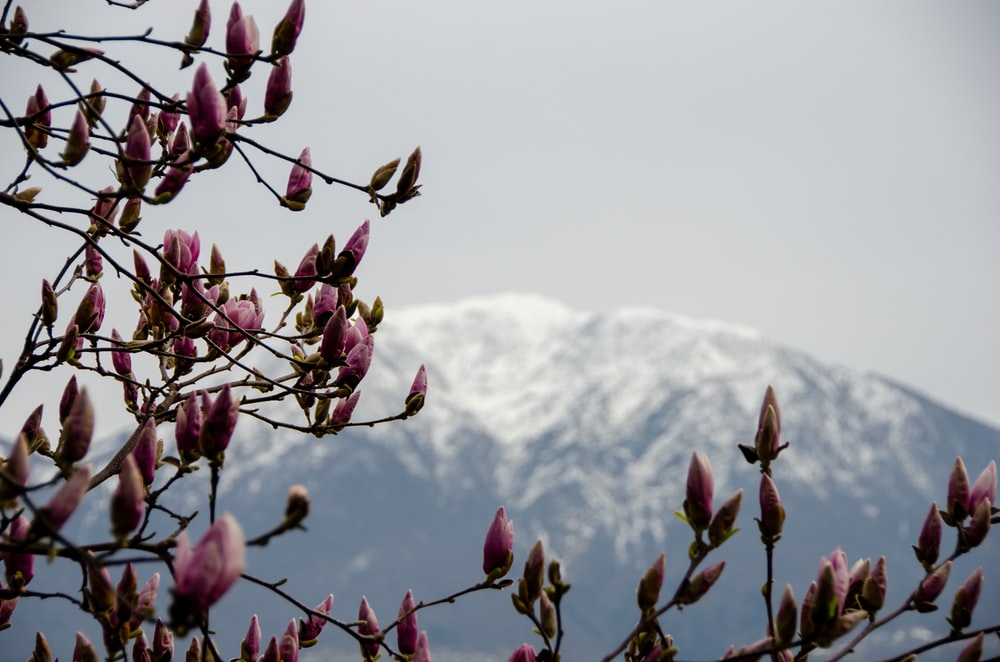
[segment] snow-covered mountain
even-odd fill
[[[402,423],[349,430],[334,438],[317,439],[242,422],[228,453],[219,505],[238,516],[252,536],[280,519],[288,485],[306,484],[313,501],[308,533],[285,536],[250,554],[250,570],[274,581],[288,574],[287,590],[311,605],[335,593],[334,616],[352,621],[362,594],[390,621],[408,587],[422,600],[437,598],[480,581],[481,539],[497,506],[504,503],[516,526],[515,572],[519,572],[527,549],[540,536],[574,588],[564,600],[565,660],[599,659],[623,638],[637,617],[634,595],[636,580],[661,550],[667,553],[666,595],[686,569],[690,531],[672,513],[681,508],[688,462],[695,449],[709,456],[716,476],[716,504],[740,487],[745,491],[738,534],[712,557],[728,561],[721,581],[702,602],[663,619],[686,659],[718,656],[731,644],[747,643],[763,636],[764,554],[756,532],[758,470],[744,461],[735,444],[752,443],[760,402],[768,383],[775,386],[782,409],[782,437],[792,445],[773,468],[788,514],[784,536],[777,546],[776,588],[790,582],[800,600],[821,557],[841,545],[850,560],[887,554],[889,562],[889,606],[904,600],[922,574],[910,550],[932,500],[943,503],[954,457],[962,455],[973,477],[1000,454],[1000,431],[972,421],[884,378],[829,366],[743,327],[684,318],[651,309],[625,308],[607,316],[580,312],[535,295],[507,295],[388,312],[376,335],[375,359],[355,421],[398,412],[418,364],[426,363],[430,386],[426,406],[419,416]],[[514,614],[507,596],[488,592],[420,614],[434,649],[461,651],[460,659],[503,658],[522,641],[534,641],[528,621]],[[251,600],[268,633],[278,633],[296,612],[252,586],[240,586],[212,622],[236,642],[249,619]],[[986,566],[987,583],[973,625],[1000,622],[1000,544],[990,538],[972,559],[959,559],[943,604],[977,564]],[[943,612],[904,620],[892,645],[948,632]],[[888,634],[868,650],[892,643]]]

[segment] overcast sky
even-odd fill
[[[243,167],[198,177],[168,210],[146,211],[143,229],[154,239],[167,227],[198,228],[206,245],[219,242],[232,267],[266,266],[274,256],[293,267],[309,245],[332,232],[343,241],[367,215],[376,221],[359,288],[363,299],[381,294],[391,315],[392,308],[514,290],[538,292],[581,309],[599,311],[635,304],[744,324],[823,360],[890,376],[982,420],[1000,425],[1000,3],[684,3],[307,1],[307,26],[292,57],[295,99],[280,125],[251,134],[292,155],[308,144],[318,169],[364,184],[376,166],[422,145],[424,195],[382,220],[361,193],[318,185],[305,213],[281,210]],[[109,9],[103,1],[24,0],[33,28],[57,28],[68,15],[105,32],[134,33],[154,24],[156,37],[179,40],[187,30],[196,1],[154,2],[140,12]],[[11,240],[12,214],[0,211],[7,221],[3,274],[35,285],[45,275],[36,252],[26,265],[23,245]],[[285,3],[248,0],[243,11],[257,16],[266,43]],[[183,96],[194,72],[171,73],[176,57],[141,60],[149,78],[174,77]],[[25,84],[24,95],[4,95],[20,111],[31,86],[5,57],[0,76]],[[228,3],[212,2],[216,22],[209,43],[221,48]],[[251,116],[261,110],[263,71],[246,84]],[[283,189],[287,167],[261,161],[262,173]],[[0,157],[8,174],[21,158],[6,147]],[[37,230],[18,229],[17,236],[38,246]],[[109,184],[107,171],[94,168],[92,184]],[[135,85],[101,80],[130,95]],[[6,328],[4,347],[18,337],[18,328]],[[10,292],[12,303],[38,296]],[[5,327],[20,326],[7,310]]]

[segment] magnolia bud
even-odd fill
[[[639,607],[644,613],[654,609],[658,601],[665,573],[665,555],[662,551],[657,558],[640,580],[637,590],[637,601]]]
[[[411,655],[415,652],[418,635],[417,615],[415,610],[416,606],[412,593],[412,590],[408,590],[400,607],[398,613],[397,638],[397,647],[400,653],[407,655]]]
[[[361,624],[358,628],[358,633],[366,637],[377,638],[380,634],[379,625],[375,613],[368,603],[367,599],[363,596],[359,607],[358,620]],[[367,658],[373,658],[377,655],[380,644],[376,641],[367,641],[361,644],[362,654]]]
[[[143,480],[133,455],[129,454],[124,457],[119,474],[119,483],[111,499],[110,515],[113,535],[118,538],[124,538],[138,527],[142,520],[145,509],[144,504],[145,490]]]
[[[507,520],[505,508],[500,506],[488,530],[484,544],[483,571],[491,581],[506,576],[513,562],[513,555],[512,551],[514,538],[513,522]]]
[[[736,532],[734,525],[740,509],[742,496],[742,489],[740,489],[728,498],[723,504],[713,518],[709,526],[708,536],[710,544],[714,547],[718,547]]]
[[[708,458],[699,453],[693,453],[687,477],[686,496],[683,506],[686,519],[695,531],[699,532],[709,525],[712,515],[712,501],[714,489],[714,479]]]

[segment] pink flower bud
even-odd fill
[[[18,590],[28,584],[33,577],[33,571],[34,555],[12,551],[3,551],[2,556],[6,581],[9,586]],[[3,542],[13,545],[27,541],[30,530],[30,524],[26,517],[22,514],[12,521],[3,535]]]
[[[274,28],[271,49],[271,57],[280,57],[290,54],[294,50],[297,39],[303,27],[305,9],[303,0],[292,0],[284,16]]]
[[[139,590],[136,599],[135,608],[129,621],[131,631],[139,630],[144,619],[150,618],[153,614],[159,586],[160,574],[155,572]],[[156,641],[162,637],[161,628],[166,629],[161,620],[157,619],[157,629],[154,634],[154,646],[156,645]],[[170,647],[172,650],[172,633],[170,639]]]
[[[85,157],[89,150],[90,146],[90,140],[89,127],[83,112],[77,111],[74,121],[67,136],[65,148],[61,156],[65,165],[69,166],[73,166],[79,163]]]
[[[259,30],[252,16],[244,16],[238,3],[233,3],[227,24],[226,47],[229,68],[237,80],[244,80],[255,56],[260,52],[259,43]]]
[[[330,415],[330,425],[337,426],[345,425],[350,422],[350,419],[360,397],[360,391],[355,391],[348,397],[339,401]]]
[[[84,264],[86,276],[90,279],[95,279],[100,277],[103,272],[103,259],[101,254],[97,249],[95,244],[87,243],[85,249],[85,257]]]
[[[26,139],[32,147],[39,150],[47,146],[49,130],[51,126],[51,106],[43,88],[39,83],[34,94],[28,100],[25,115],[33,122],[24,126],[24,134]]]
[[[361,624],[358,629],[359,634],[370,637],[377,637],[380,633],[379,625],[375,613],[368,603],[367,599],[363,596],[359,607],[358,620]],[[362,654],[369,658],[374,658],[378,651],[380,644],[375,642],[361,644]]]
[[[168,155],[173,158],[178,167],[188,165],[194,160],[194,156],[189,153],[191,145],[190,146],[189,132],[185,123],[180,123],[178,128],[170,141]]]
[[[344,258],[344,265],[341,271],[341,276],[348,276],[352,274],[360,263],[366,251],[370,235],[370,223],[367,219],[352,235],[349,239],[339,257]]]
[[[183,462],[189,463],[201,456],[199,441],[202,424],[202,414],[196,396],[192,393],[184,403],[177,408],[176,412],[175,435],[178,451]]]
[[[207,393],[203,393],[203,420],[199,436],[199,447],[202,455],[213,461],[220,461],[223,454],[230,442],[239,414],[239,400],[233,398],[230,386],[227,382],[222,388],[213,402],[209,402]]]
[[[425,367],[422,363],[416,374],[408,395],[405,401],[405,410],[407,415],[414,415],[422,409],[426,397],[427,387],[427,377]]]
[[[181,230],[167,230],[164,235],[163,246],[163,259],[181,274],[190,275],[197,274],[197,261],[200,255],[200,239],[197,231],[191,234]]]
[[[997,480],[997,470],[996,461],[991,461],[989,465],[981,472],[972,486],[969,498],[967,510],[970,514],[975,513],[977,509],[984,499],[988,499],[992,504],[996,504]]]
[[[247,633],[241,643],[240,662],[257,662],[262,638],[262,634],[257,615],[255,613],[251,618]]]
[[[978,602],[984,578],[981,566],[973,572],[962,586],[957,590],[953,600],[950,618],[947,620],[955,631],[960,631],[970,625],[972,614]]]
[[[320,349],[321,356],[331,365],[336,365],[340,360],[345,348],[348,323],[344,306],[338,306],[335,313],[327,322],[324,328]]]
[[[500,506],[486,534],[484,545],[483,572],[490,578],[498,579],[506,575],[513,562],[513,551],[514,534],[513,521],[508,521],[504,506]]]
[[[94,409],[85,389],[82,389],[74,399],[68,414],[64,422],[59,444],[56,453],[59,462],[66,465],[71,465],[83,459],[89,449],[94,429]]]
[[[95,648],[83,633],[76,631],[76,643],[72,655],[72,662],[99,662],[99,658]]]
[[[657,558],[640,580],[637,590],[637,597],[638,605],[641,611],[646,612],[655,609],[661,590],[665,572],[665,555],[662,551]]]
[[[536,658],[535,650],[529,644],[525,643],[515,650],[513,654],[509,657],[507,662],[535,662]]]
[[[523,575],[524,587],[524,593],[521,597],[529,604],[533,603],[539,596],[542,591],[544,583],[545,564],[544,547],[542,540],[540,539],[532,546],[525,563]]]
[[[412,594],[412,590],[408,590],[400,607],[398,614],[397,637],[397,647],[400,653],[407,655],[412,655],[415,653],[418,634],[417,616],[415,609],[416,605]]]
[[[160,139],[165,142],[170,135],[175,131],[180,121],[180,113],[175,111],[179,107],[180,95],[175,93],[172,97],[173,104],[162,110],[159,114],[157,120],[157,134]]]
[[[317,323],[325,325],[327,318],[338,308],[338,289],[329,284],[323,283],[316,294],[313,307],[313,316]],[[343,325],[346,330],[346,310]]]
[[[90,286],[81,301],[74,316],[73,320],[78,328],[80,334],[95,333],[100,329],[105,313],[106,300],[99,282],[94,282]]]
[[[128,127],[124,149],[125,161],[123,165],[125,175],[121,181],[122,185],[131,191],[141,192],[149,180],[152,170],[152,165],[150,161],[150,140],[146,125],[141,117],[135,115]]]
[[[201,0],[201,1],[195,13],[191,29],[185,39],[184,43],[197,49],[203,46],[209,35],[211,24],[211,17],[209,4],[208,0]]]
[[[306,147],[301,153],[298,160],[292,167],[286,187],[285,203],[292,211],[301,211],[312,194],[311,184],[313,175],[310,169],[312,165],[310,148]]]
[[[976,510],[972,515],[972,519],[966,531],[965,541],[966,545],[970,548],[978,547],[984,540],[988,533],[991,525],[992,509],[992,502],[987,498],[981,501]]]
[[[0,630],[5,629],[9,624],[12,614],[16,607],[19,598],[16,597],[7,599],[0,598]],[[0,590],[3,590],[2,582],[0,582]]]
[[[428,637],[426,631],[422,631],[418,637],[415,651],[411,662],[431,662],[431,658],[430,653]]]
[[[140,220],[140,215],[142,199],[138,197],[133,197],[126,200],[122,210],[121,216],[118,221],[118,225],[121,231],[126,233],[130,233],[134,232]]]
[[[125,344],[122,338],[119,334],[116,329],[113,329],[111,335],[113,343],[112,356],[112,364],[116,372],[122,376],[128,376],[132,374],[131,354],[123,348]],[[116,347],[120,349],[113,349]]]
[[[53,287],[49,281],[43,279],[42,288],[42,322],[46,327],[51,329],[58,314],[58,307],[57,298]]]
[[[914,602],[918,604],[918,610],[920,610],[920,603],[933,603],[945,588],[952,564],[950,560],[944,563],[935,571],[923,579],[913,597]]]
[[[371,364],[374,340],[372,336],[368,335],[348,351],[346,358],[346,365],[340,369],[337,379],[337,383],[355,388],[360,381],[364,379]]]
[[[709,525],[708,535],[710,544],[714,547],[719,546],[735,533],[735,522],[741,506],[742,494],[742,489],[739,489],[724,502],[712,519]]]
[[[22,492],[29,476],[30,464],[27,438],[24,434],[20,434],[12,446],[10,454],[3,464],[5,475],[0,481],[0,506],[6,506],[13,505],[13,503]]]
[[[138,527],[142,520],[145,509],[144,504],[145,491],[142,477],[133,456],[130,454],[125,456],[119,474],[119,484],[112,496],[110,509],[112,532],[117,538],[124,538]]]
[[[10,28],[10,38],[15,45],[21,43],[21,36],[27,33],[29,24],[25,12],[21,6],[16,6]]]
[[[918,560],[928,569],[934,565],[939,555],[940,545],[942,534],[942,519],[936,503],[932,503],[918,538],[918,545],[913,547]]]
[[[90,465],[81,468],[72,474],[50,499],[44,507],[38,510],[36,520],[53,532],[59,531],[80,504],[89,487],[91,472]]]
[[[293,619],[287,627],[278,644],[278,649],[281,662],[298,662],[299,641],[296,621]]]
[[[246,567],[244,533],[238,522],[229,513],[223,513],[205,533],[194,548],[190,547],[186,530],[178,534],[173,567],[175,582],[174,601],[170,611],[175,631],[186,630],[186,626],[201,624],[209,607],[216,603],[238,579]]]
[[[290,62],[287,57],[281,57],[272,67],[269,75],[265,92],[264,107],[264,115],[266,120],[273,120],[283,115],[288,108],[293,98],[292,86],[292,71]]]
[[[985,636],[985,632],[979,632],[971,641],[967,646],[963,648],[955,662],[979,662],[982,658]]]
[[[761,516],[758,524],[762,538],[774,540],[781,535],[785,514],[777,488],[770,476],[762,473],[759,495],[759,499],[761,511]]]
[[[885,556],[880,556],[870,574],[864,581],[861,594],[861,606],[870,613],[875,613],[883,607],[887,588],[887,572]]]
[[[155,476],[155,469],[158,451],[158,443],[155,418],[150,416],[145,422],[134,447],[130,454],[135,460],[136,466],[145,486],[151,485]]]
[[[797,607],[793,591],[791,585],[786,585],[775,618],[775,622],[776,636],[779,644],[786,645],[791,644],[795,637],[796,627]]]
[[[192,172],[191,168],[187,166],[170,166],[163,177],[158,184],[154,192],[154,202],[161,204],[167,202],[175,197],[181,190],[187,182]]]
[[[318,244],[313,244],[301,261],[295,273],[295,279],[302,279],[294,281],[294,289],[299,292],[305,292],[312,288],[315,283],[315,278],[317,274],[316,265],[316,259],[319,252],[319,248]]]
[[[949,480],[947,502],[947,511],[954,522],[961,522],[969,514],[968,507],[971,489],[968,474],[962,458],[957,457]]]
[[[683,505],[685,516],[695,531],[699,532],[709,525],[712,515],[712,503],[714,488],[714,481],[710,463],[707,457],[699,453],[693,453],[688,473],[686,491],[686,498]]]
[[[202,63],[196,71],[194,78],[192,90],[188,93],[186,98],[192,133],[199,145],[203,149],[215,144],[224,131],[227,112],[225,100],[218,90],[211,78],[206,64]]]
[[[721,575],[725,566],[725,561],[719,561],[697,575],[691,580],[685,588],[679,600],[680,604],[693,604],[702,598],[711,588]]]
[[[309,618],[301,621],[298,635],[300,641],[303,645],[314,642],[319,636],[327,622],[326,620],[314,615],[310,615]],[[314,608],[314,611],[327,615],[331,613],[334,601],[334,597],[331,593],[325,600]]]

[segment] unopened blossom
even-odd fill
[[[271,46],[271,57],[280,57],[290,54],[294,49],[299,35],[303,27],[305,10],[304,0],[292,0],[283,17],[274,28]]]
[[[80,302],[72,320],[78,328],[80,334],[95,333],[101,329],[106,309],[106,302],[102,287],[99,282],[92,282]]]
[[[282,57],[272,65],[265,90],[264,107],[264,118],[270,120],[276,119],[285,113],[293,99],[292,84],[292,71],[290,61],[287,57]]]
[[[118,538],[123,538],[136,529],[141,522],[145,511],[144,497],[145,489],[142,476],[133,456],[130,454],[125,456],[119,472],[119,483],[112,496],[110,510],[112,533]]]
[[[27,437],[22,433],[18,437],[13,444],[10,453],[2,467],[5,475],[0,481],[0,507],[10,506],[22,492],[29,476],[30,466],[28,443]]]
[[[199,437],[199,446],[201,454],[213,461],[218,461],[228,446],[233,434],[234,429],[239,416],[239,400],[233,397],[230,385],[226,383],[221,389],[214,400],[210,400],[206,392],[202,394],[202,403],[203,417]]]
[[[933,567],[939,555],[943,524],[941,516],[936,503],[932,503],[930,509],[921,529],[918,539],[918,544],[913,548],[917,558],[925,568]]]
[[[191,163],[195,157],[190,150],[191,146],[190,141],[189,134],[186,123],[181,122],[169,142],[168,155],[174,159],[174,163],[178,166],[185,166]]]
[[[106,105],[106,99],[103,93],[103,88],[97,80],[93,79],[90,86],[89,94],[87,95],[78,102],[78,108],[82,112],[89,127],[94,127],[102,115]]]
[[[179,454],[183,462],[190,462],[201,456],[199,441],[202,424],[202,414],[201,407],[196,396],[192,393],[185,402],[176,408],[175,437]]]
[[[208,71],[207,64],[202,63],[195,72],[192,90],[187,94],[186,105],[191,125],[191,133],[202,149],[215,144],[224,131],[227,111],[225,100],[217,88]]]
[[[184,630],[190,626],[201,624],[208,609],[220,599],[239,578],[246,567],[244,533],[238,522],[228,513],[223,513],[201,538],[195,547],[191,549],[186,530],[178,534],[173,566],[175,583],[174,598],[170,611],[175,631]]]
[[[42,299],[41,318],[44,325],[48,328],[52,327],[58,315],[58,308],[57,297],[53,287],[48,280],[43,279],[42,286]]]
[[[240,649],[240,662],[257,662],[262,640],[262,633],[257,615],[253,614],[246,634],[241,642]]]
[[[985,636],[985,632],[979,632],[960,652],[955,662],[979,662],[982,658]]]
[[[329,318],[324,327],[319,352],[328,364],[335,365],[339,362],[346,346],[348,327],[346,309],[342,305],[337,307],[336,312]]]
[[[323,283],[315,294],[313,306],[313,316],[317,324],[324,325],[329,316],[338,308],[338,289],[327,283]],[[343,325],[346,330],[346,310]],[[319,264],[316,269],[319,271]]]
[[[535,662],[536,658],[535,649],[528,644],[526,642],[516,649],[513,654],[509,657],[507,662]]]
[[[773,541],[776,537],[781,535],[785,514],[777,488],[770,476],[766,473],[762,475],[759,493],[759,499],[761,514],[759,522],[759,527],[762,539]]]
[[[427,633],[426,631],[423,631],[418,635],[416,648],[411,662],[431,662],[431,658]]]
[[[4,629],[9,624],[12,614],[15,609],[19,599],[18,597],[8,598],[4,598],[0,597],[0,630]],[[3,583],[0,581],[0,592],[4,589]]]
[[[425,366],[421,364],[415,376],[408,395],[405,400],[405,410],[407,415],[413,415],[419,412],[423,407],[427,391],[427,378]]]
[[[349,350],[345,359],[346,365],[341,368],[337,377],[337,383],[347,385],[353,388],[365,377],[370,366],[373,354],[374,338],[369,335]]]
[[[23,35],[27,34],[29,23],[22,6],[17,6],[15,10],[12,18],[8,37],[15,45],[20,44]]]
[[[2,552],[2,557],[6,582],[9,587],[19,589],[27,585],[33,577],[34,555],[11,550]],[[28,539],[31,526],[27,518],[22,514],[10,522],[2,538],[3,542],[16,547],[17,543],[22,543]]]
[[[255,21],[252,16],[244,15],[238,2],[233,2],[227,23],[226,44],[226,51],[228,58],[228,66],[236,80],[244,80],[254,58],[260,51],[259,44],[259,31]]]
[[[124,151],[125,159],[123,171],[125,175],[121,182],[124,186],[134,191],[142,191],[150,178],[152,171],[150,139],[145,122],[140,116],[134,116],[127,129]]]
[[[714,490],[714,479],[708,458],[702,454],[695,452],[692,456],[687,478],[686,491],[686,496],[683,506],[685,515],[688,521],[695,530],[699,532],[709,525],[712,515],[712,502]]]
[[[758,429],[755,439],[755,449],[762,462],[766,465],[778,455],[780,448],[780,433],[781,429],[780,410],[773,387],[769,385],[766,391],[761,407],[758,424]]]
[[[397,635],[397,647],[400,653],[407,655],[411,655],[415,653],[418,634],[417,614],[415,610],[416,606],[413,596],[412,590],[408,590],[402,602],[398,612],[398,624],[396,629]]]
[[[187,166],[170,166],[155,188],[154,195],[154,199],[156,203],[163,203],[167,202],[177,195],[187,182],[193,170]]]
[[[34,121],[24,126],[24,135],[29,144],[37,150],[46,147],[48,140],[48,133],[51,126],[51,107],[43,87],[39,83],[34,94],[28,98],[25,115]]]
[[[121,231],[127,233],[133,233],[141,219],[140,214],[142,206],[142,198],[138,197],[131,197],[126,200],[122,208],[121,216],[118,220],[118,226]]]
[[[89,606],[96,613],[107,613],[115,606],[116,592],[109,572],[107,567],[101,567],[94,556],[90,556],[87,565],[87,579],[89,598]],[[127,567],[131,568],[131,563]],[[134,577],[134,569],[132,571]]]
[[[970,625],[973,612],[978,602],[984,578],[981,565],[969,577],[963,585],[958,588],[953,599],[950,616],[947,620],[954,630],[960,631]]]
[[[341,252],[340,257],[344,258],[344,266],[341,272],[341,276],[348,276],[352,274],[360,263],[366,251],[370,236],[370,223],[367,219],[352,235],[348,240],[344,248]]]
[[[637,600],[639,608],[644,612],[650,611],[655,608],[658,601],[664,578],[665,570],[665,553],[661,552],[653,563],[640,580],[637,590]]]
[[[153,662],[152,652],[150,648],[148,640],[144,631],[139,630],[139,634],[135,636],[132,646],[132,653],[131,662]]]
[[[112,364],[117,374],[124,376],[128,376],[132,374],[132,370],[131,353],[122,348],[126,345],[117,330],[113,329],[111,334],[112,342],[112,350],[111,352]]]
[[[313,643],[319,636],[327,622],[326,619],[314,615],[310,615],[308,619],[304,619],[300,622],[299,633],[299,638],[300,644],[304,647]],[[334,596],[330,594],[320,604],[314,607],[314,611],[327,615],[331,613],[334,601]]]
[[[281,662],[277,637],[272,636],[264,652],[259,661],[260,662]]]
[[[132,612],[129,622],[131,631],[139,629],[144,619],[150,618],[153,613],[158,593],[160,578],[160,573],[154,573],[138,591],[135,604],[135,608]],[[161,634],[159,628],[162,622],[157,618],[158,628],[154,635],[154,640],[160,638]],[[171,636],[171,648],[172,646],[172,634]]]
[[[99,657],[94,647],[84,634],[80,632],[76,632],[76,643],[72,655],[72,662],[99,662]]]
[[[680,604],[692,604],[698,601],[708,592],[721,575],[725,567],[725,561],[719,561],[693,577],[685,587],[679,600]]]
[[[991,527],[992,511],[992,503],[988,497],[981,501],[976,509],[972,514],[972,518],[965,532],[965,544],[970,548],[978,547],[985,539]]]
[[[87,465],[75,471],[50,499],[44,507],[38,510],[36,519],[45,527],[54,532],[59,531],[68,519],[77,509],[88,489],[91,475],[91,467]]]
[[[301,211],[312,194],[311,184],[313,174],[311,170],[312,163],[310,150],[307,146],[301,153],[297,161],[292,166],[287,183],[284,201],[289,208],[294,211]]]
[[[282,662],[298,662],[299,641],[296,621],[293,619],[286,628],[281,637],[278,643],[278,651]]]
[[[709,525],[708,532],[709,543],[714,547],[719,546],[735,532],[735,523],[741,506],[742,496],[742,487],[728,498],[720,507],[713,517]]]
[[[191,28],[185,38],[185,44],[195,48],[199,48],[203,46],[209,36],[211,24],[211,19],[210,8],[208,0],[202,0],[196,10]]]
[[[61,156],[65,165],[69,166],[73,166],[79,163],[85,157],[89,150],[90,146],[90,139],[89,128],[85,116],[81,111],[77,111],[74,121],[67,135],[66,144]]]
[[[319,252],[319,245],[314,243],[307,252],[301,261],[294,275],[297,280],[295,280],[293,286],[295,290],[301,293],[305,292],[312,288],[315,283],[315,277],[317,276],[316,259]]]
[[[541,593],[544,585],[545,565],[544,546],[542,540],[538,539],[530,550],[525,563],[522,580],[524,589],[522,593],[519,588],[519,594],[529,605],[535,601]]]
[[[94,409],[86,389],[82,389],[74,398],[64,421],[59,443],[56,451],[56,455],[59,462],[66,465],[71,465],[83,459],[89,449],[94,429]],[[71,381],[71,385],[75,386],[75,381]]]
[[[44,405],[39,405],[29,415],[22,426],[20,434],[24,436],[30,448],[39,438],[42,432],[41,422]]]
[[[879,557],[867,578],[864,581],[861,593],[861,606],[870,613],[874,613],[878,611],[883,607],[887,588],[887,574],[886,559],[884,555]]]
[[[953,522],[960,522],[969,514],[968,509],[969,499],[971,495],[971,488],[967,471],[962,458],[957,457],[949,479],[947,499],[947,512]]]
[[[379,625],[374,611],[369,604],[366,597],[362,596],[358,614],[358,621],[361,623],[358,628],[358,633],[364,636],[371,637],[377,637],[380,633]],[[363,654],[369,657],[376,657],[380,645],[378,642],[367,642],[361,644]]]
[[[513,562],[513,552],[514,532],[513,521],[508,521],[504,506],[500,506],[493,519],[485,537],[483,560],[483,571],[489,578],[498,579],[507,574]]]
[[[913,599],[919,610],[922,603],[930,604],[934,602],[944,589],[948,579],[952,564],[951,560],[948,560],[933,572],[922,580],[918,588],[914,594]]]
[[[350,396],[339,400],[330,415],[330,424],[334,426],[345,425],[349,422],[352,414],[360,398],[360,391],[354,391]]]
[[[791,584],[785,586],[775,618],[775,634],[779,644],[786,645],[791,643],[794,639],[796,631],[797,609],[798,609]]]
[[[994,460],[981,472],[974,483],[971,488],[967,509],[970,514],[973,514],[984,500],[988,499],[991,504],[996,504],[997,484],[997,470],[996,461]]]
[[[227,116],[227,120],[234,118],[238,120],[243,118],[245,114],[247,106],[247,100],[242,93],[242,89],[238,83],[230,86],[225,93],[226,104],[227,110],[232,117]],[[231,128],[234,130],[238,126],[234,124]]]
[[[172,96],[173,104],[166,106],[159,114],[157,118],[157,127],[156,132],[161,141],[165,142],[170,135],[175,131],[180,122],[180,113],[176,112],[179,107],[180,95],[176,93]]]

